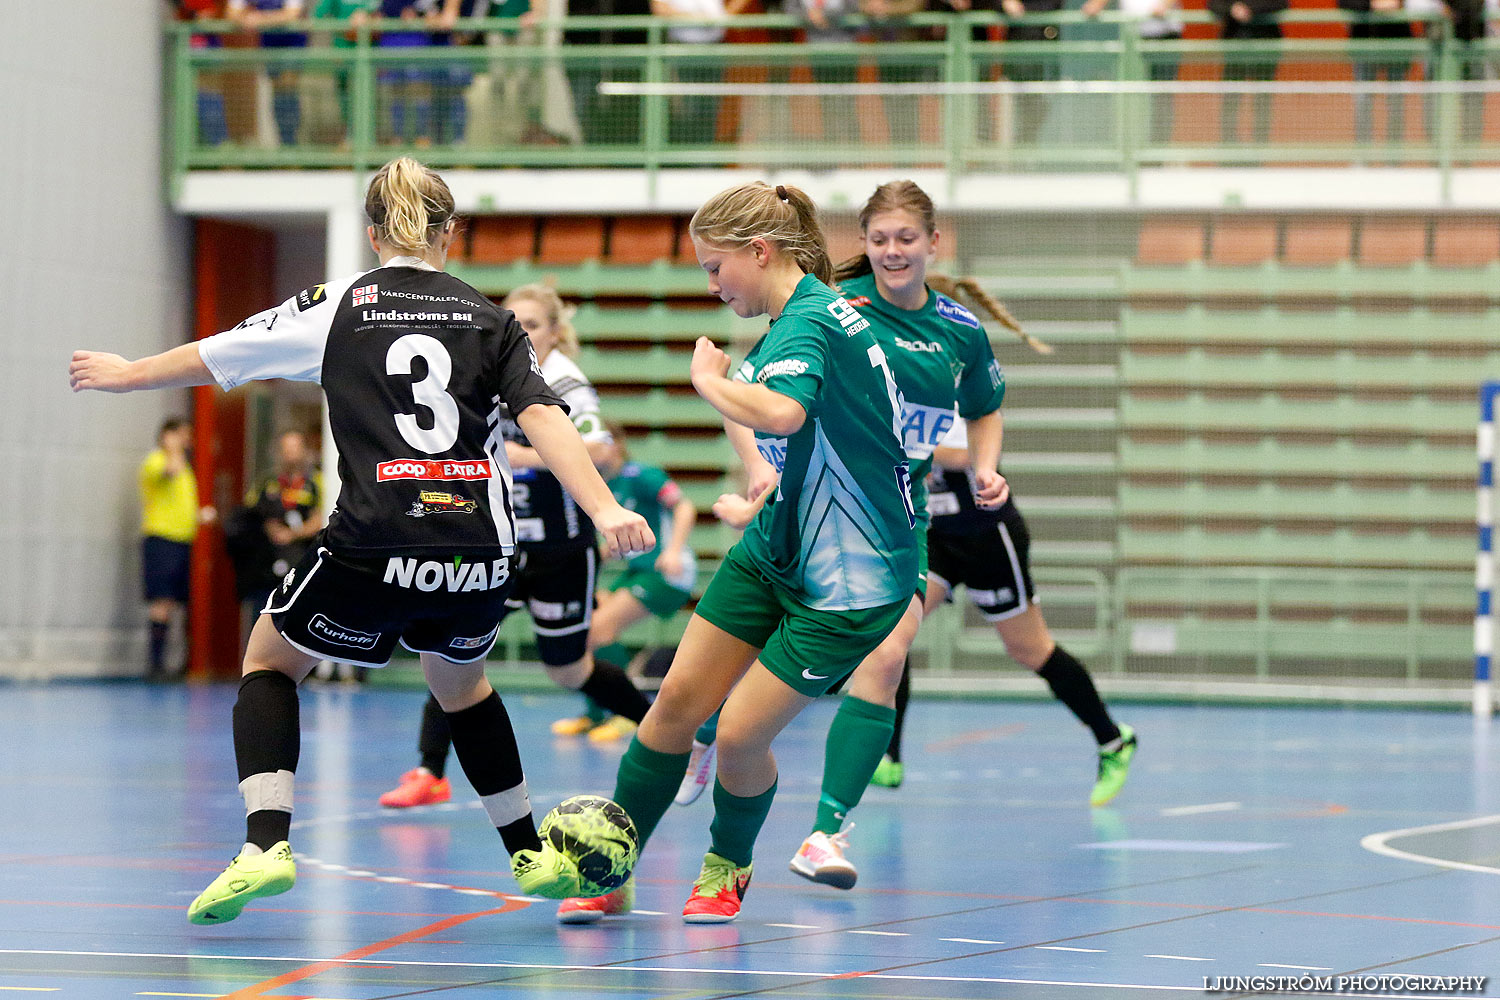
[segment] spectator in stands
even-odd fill
[[[277,30],[278,26],[301,19],[305,16],[304,0],[228,0],[227,15],[245,30],[260,32],[260,43],[263,48],[299,48],[307,46],[306,33]],[[298,91],[299,75],[295,64],[268,62],[266,68],[272,83],[273,113],[281,146],[290,146],[296,144],[301,124],[301,104]]]
[[[368,21],[371,16],[378,12],[378,0],[319,0],[312,16],[318,19],[333,19],[352,21],[354,28]],[[345,136],[349,134],[352,124],[350,116],[349,89],[350,71],[342,67],[335,70],[334,77],[339,108],[339,117]],[[357,44],[357,36],[354,30],[334,32],[331,41],[334,48],[349,49]]]
[[[1221,23],[1221,39],[1228,41],[1280,40],[1284,35],[1276,15],[1289,7],[1289,0],[1208,0],[1208,9]],[[1226,81],[1247,81],[1264,82],[1276,79],[1277,60],[1272,56],[1243,57],[1231,54],[1226,56],[1222,77]],[[1226,144],[1236,144],[1239,138],[1240,93],[1231,91],[1225,94],[1221,110],[1221,139]],[[1271,119],[1270,93],[1253,94],[1254,142],[1263,145],[1269,140]]]
[[[1121,13],[1135,19],[1135,29],[1142,40],[1152,42],[1178,41],[1183,37],[1184,24],[1174,16],[1180,7],[1180,0],[1118,0]],[[1173,131],[1174,109],[1172,93],[1152,94],[1150,104],[1149,143],[1156,146],[1170,145]],[[1150,52],[1145,58],[1148,79],[1153,82],[1176,81],[1180,61],[1176,52]],[[1108,4],[1110,0],[1086,0],[1081,10],[1087,17],[1096,17]]]
[[[537,40],[532,29],[539,19],[539,13],[532,0],[489,0],[489,10],[481,12],[478,4],[473,15],[505,19],[511,23],[506,28],[486,33],[480,41],[498,56],[491,62],[489,76],[490,118],[493,124],[488,135],[499,145],[527,144],[546,145],[561,144],[562,138],[547,131],[543,124],[547,87],[546,69],[532,62],[515,62],[498,57],[503,48],[536,44]]]
[[[1407,58],[1389,58],[1373,59],[1358,55],[1354,61],[1355,79],[1360,82],[1372,82],[1382,78],[1389,83],[1405,82],[1409,75],[1412,63]],[[1383,39],[1410,40],[1412,35],[1410,22],[1360,19],[1350,24],[1350,39]],[[1383,97],[1386,108],[1385,140],[1388,145],[1397,146],[1405,139],[1405,94],[1388,93]],[[1355,96],[1356,139],[1362,145],[1368,145],[1374,138],[1374,94],[1358,92]],[[1338,8],[1357,14],[1393,14],[1403,11],[1404,0],[1337,0]]]
[[[1015,100],[1016,116],[1015,139],[1018,145],[1035,145],[1045,122],[1051,97],[1043,94],[1019,94]],[[1012,63],[1007,60],[1004,69],[1004,77],[1016,83],[1031,83],[1056,80],[1060,75],[1057,57],[1033,57]],[[1006,42],[1055,42],[1061,37],[1058,24],[1011,24],[1006,31]],[[1000,9],[1008,18],[1019,18],[1029,14],[1057,12],[1063,8],[1065,0],[1000,0]]]
[[[1450,21],[1449,35],[1457,46],[1456,58],[1459,80],[1466,82],[1485,80],[1487,68],[1482,46],[1488,27],[1487,18],[1500,18],[1500,9],[1485,0],[1441,0],[1441,8]],[[1485,95],[1481,93],[1465,93],[1460,95],[1460,142],[1479,143],[1483,133],[1483,112]]]
[[[161,680],[167,677],[165,654],[172,621],[186,606],[189,594],[191,548],[200,519],[196,478],[189,459],[191,429],[181,418],[166,419],[158,431],[157,446],[142,462],[138,474],[142,511],[142,562],[144,590],[149,622],[147,669],[147,680]]]
[[[859,12],[860,0],[782,0],[781,8],[785,15],[797,17],[806,25],[804,35],[806,43],[852,43],[858,40],[858,31],[844,23],[844,19]],[[845,138],[845,130],[855,130],[858,119],[856,103],[851,96],[824,96],[821,103],[824,138]],[[810,67],[813,81],[820,84],[851,84],[857,81],[857,66],[852,58],[846,57],[832,61],[813,59]],[[850,133],[846,137],[852,141],[856,134]]]
[[[708,146],[715,142],[720,98],[712,95],[682,95],[673,98],[669,104],[668,135],[671,145]],[[680,19],[686,21],[721,20],[726,17],[743,13],[752,0],[680,0],[650,0],[652,13],[659,17]],[[670,63],[673,80],[682,84],[717,83],[723,80],[722,68],[717,62],[706,60],[675,60]],[[671,27],[667,32],[668,41],[684,44],[708,45],[722,42],[726,32],[722,25],[697,23]]]
[[[228,123],[222,81],[218,72],[200,69],[196,72],[197,133],[199,143],[206,146],[217,146],[228,140]],[[183,20],[208,21],[221,17],[220,0],[174,0],[173,7],[176,18]],[[221,47],[221,38],[217,35],[195,33],[190,36],[189,46],[196,49]]]
[[[599,92],[600,84],[610,82],[639,82],[641,76],[638,60],[611,59],[604,50],[596,49],[592,53],[574,55],[565,65],[578,122],[585,142],[591,144],[638,144],[641,140],[641,99],[636,96],[606,95]],[[571,29],[564,32],[564,50],[581,46],[644,45],[648,39],[645,29]],[[650,0],[567,0],[568,17],[647,15],[651,13]]]
[[[433,142],[433,112],[436,93],[447,78],[447,68],[433,69],[429,64],[412,64],[404,66],[384,66],[377,73],[384,141],[427,147]],[[383,48],[418,48],[451,42],[448,34],[441,32],[435,35],[424,29],[452,24],[457,19],[460,0],[380,0],[381,18],[402,22],[395,29],[382,31],[376,45]]]
[[[437,140],[444,144],[457,144],[464,140],[468,122],[468,107],[466,92],[473,80],[474,72],[471,63],[455,61],[432,70],[437,125]],[[442,0],[441,4],[434,1],[428,19],[439,31],[432,36],[431,44],[461,48],[485,44],[478,32],[452,32],[458,18],[488,17],[491,0]]]

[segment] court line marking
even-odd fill
[[[911,936],[909,933],[872,930],[851,930],[847,933],[854,934],[877,936],[900,937]]]
[[[942,938],[938,940],[949,942],[974,944],[995,945],[1003,944],[1006,942],[981,939],[955,938]]]
[[[1147,954],[1142,957],[1149,958],[1193,962],[1212,962],[1217,960],[1211,958],[1173,955],[1159,954]]]
[[[1500,823],[1500,813],[1458,821],[1407,828],[1370,834],[1361,839],[1359,846],[1376,854],[1450,869],[1500,875],[1500,868],[1461,862],[1405,851],[1389,846],[1389,841],[1408,836],[1473,828]]]
[[[1104,949],[1085,948],[1047,945],[1038,945],[1036,950],[1050,950],[1066,952],[1091,953],[1105,953]]]
[[[62,988],[27,987],[13,986],[0,986],[0,991],[40,992],[58,992]]]
[[[1163,817],[1176,817],[1238,810],[1243,808],[1242,803],[1229,801],[1214,803],[1164,808],[1159,811],[1159,815]]]
[[[1202,992],[1201,986],[1168,986],[1039,980],[970,976],[940,976],[887,973],[839,973],[669,966],[593,965],[527,963],[489,963],[438,961],[367,960],[359,958],[320,959],[305,957],[279,957],[200,954],[94,952],[89,951],[0,949],[0,954],[45,955],[80,957],[122,957],[156,959],[192,959],[218,961],[266,961],[325,965],[331,968],[348,966],[387,965],[425,968],[488,969],[523,971],[564,971],[681,973],[714,976],[759,976],[829,980],[856,976],[860,978],[907,981],[1019,985],[1085,986],[1091,987]],[[236,1000],[264,995],[241,992],[213,995],[224,1000]],[[264,983],[248,988],[262,990],[272,988]],[[465,917],[489,915],[495,911],[482,911]],[[278,976],[282,985],[292,981]],[[468,989],[484,984],[465,984]]]
[[[1276,968],[1280,968],[1307,971],[1333,971],[1331,967],[1314,967],[1299,965],[1272,963],[1259,963],[1257,967]]]

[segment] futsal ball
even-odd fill
[[[580,795],[566,799],[544,817],[539,828],[539,836],[576,864],[580,877],[580,895],[587,898],[602,895],[620,887],[629,877],[639,856],[639,840],[634,823],[623,808],[609,799],[597,796]]]

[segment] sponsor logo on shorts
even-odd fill
[[[830,676],[812,673],[809,669],[804,668],[802,671],[803,678],[810,681],[816,681],[829,680]]]
[[[995,606],[1014,603],[1016,599],[1016,592],[1011,588],[1006,587],[991,591],[975,590],[970,591],[972,600],[979,606]]]
[[[475,481],[486,480],[492,478],[492,467],[489,460],[447,460],[399,459],[377,463],[377,482],[396,480],[454,480]]]
[[[464,562],[460,559],[440,561],[390,556],[382,581],[404,588],[432,592],[442,589],[448,592],[485,591],[501,588],[511,576],[508,557],[489,561]]]
[[[459,494],[436,491],[421,491],[408,512],[408,516],[419,518],[432,514],[449,513],[453,512],[471,514],[477,509],[477,501]]]
[[[466,638],[462,637],[455,638],[450,642],[449,647],[456,650],[472,650],[485,647],[492,643],[498,631],[498,625],[483,636]]]
[[[936,301],[936,310],[939,315],[951,321],[977,329],[982,328],[982,324],[972,312],[960,304],[939,294]]]
[[[351,305],[356,307],[365,305],[377,304],[379,295],[378,284],[371,284],[352,289]]]
[[[327,642],[364,650],[372,650],[380,637],[380,633],[371,633],[348,628],[333,621],[323,614],[319,613],[313,617],[308,626],[309,632]]]
[[[527,608],[534,619],[540,621],[561,621],[581,617],[583,613],[582,603],[578,601],[554,602],[531,600]]]

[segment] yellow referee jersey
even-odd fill
[[[198,499],[195,475],[189,466],[176,475],[168,476],[166,472],[166,455],[163,449],[156,449],[147,456],[140,466],[139,481],[142,504],[142,535],[159,537],[184,543],[193,541],[197,530],[198,518]]]

